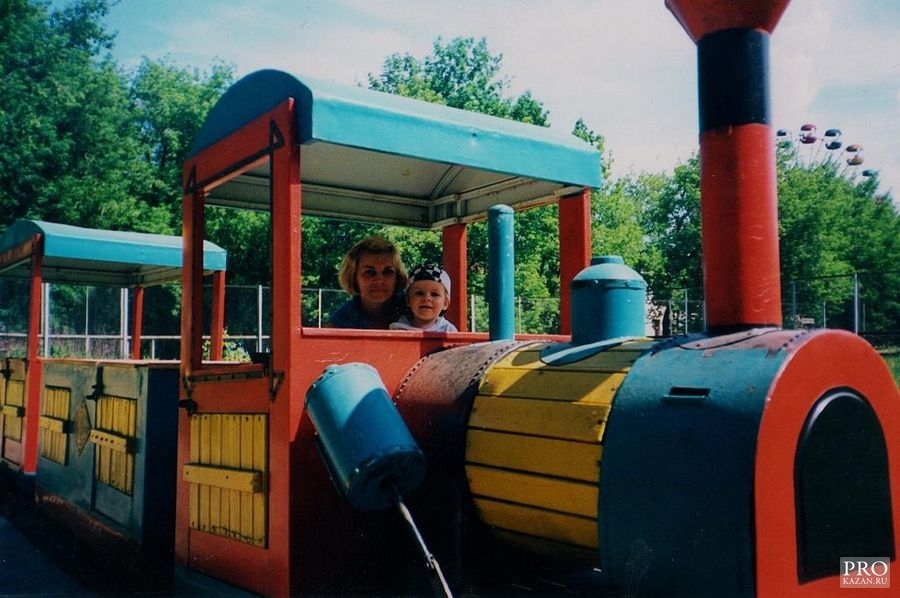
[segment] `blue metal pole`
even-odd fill
[[[493,340],[513,340],[515,332],[514,305],[514,244],[513,209],[505,205],[495,205],[488,209],[488,246],[489,251],[488,276],[489,338]]]

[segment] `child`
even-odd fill
[[[444,332],[456,332],[457,328],[442,316],[450,304],[450,294],[451,284],[449,276],[441,267],[435,264],[428,263],[417,266],[409,273],[409,283],[406,290],[406,301],[408,308],[408,314],[400,317],[398,321],[391,324],[390,329],[437,331]]]

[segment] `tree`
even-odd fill
[[[47,3],[36,0],[10,0],[4,3],[0,41],[0,207],[3,211],[3,226],[22,218],[43,219],[90,227],[172,233],[180,230],[180,170],[191,141],[210,107],[232,80],[231,68],[216,63],[209,75],[180,70],[170,64],[145,60],[134,75],[122,72],[108,54],[115,36],[106,32],[101,22],[109,8],[109,0],[74,0],[61,9],[50,10]]]
[[[877,177],[861,177],[833,159],[810,163],[800,159],[794,146],[782,144],[777,153],[780,264],[782,277],[783,317],[786,326],[794,326],[793,315],[813,317],[818,324],[852,329],[854,272],[860,281],[861,299],[865,306],[866,326],[871,329],[896,330],[900,325],[900,307],[893,291],[900,281],[900,219],[889,195],[876,195]],[[658,300],[669,299],[672,290],[683,288],[698,299],[702,287],[700,222],[699,161],[695,156],[676,166],[672,175],[645,175],[617,181],[608,193],[607,208],[621,206],[617,214],[629,216],[643,200],[643,229],[646,235],[644,250],[634,260],[635,267],[647,278],[651,295]],[[827,322],[822,321],[823,304],[828,314]]]
[[[786,305],[784,321],[789,323],[794,315],[812,317],[821,325],[820,314],[826,313],[828,326],[853,329],[853,286],[854,274],[860,281],[860,295],[865,306],[866,328],[895,331],[900,325],[900,309],[894,291],[900,281],[900,218],[889,196],[877,194],[877,176],[864,176],[844,166],[843,162],[832,158],[810,163],[804,162],[793,145],[781,144],[778,152],[779,230],[783,285]]]
[[[215,61],[208,72],[178,68],[168,60],[154,61],[144,58],[131,79],[130,96],[134,106],[134,118],[137,124],[143,161],[151,170],[142,187],[134,190],[135,194],[150,207],[163,207],[172,214],[180,216],[182,167],[193,142],[209,111],[234,80],[234,66]],[[175,218],[171,225],[177,224],[180,218]]]
[[[125,91],[110,60],[100,54],[110,46],[111,37],[97,24],[109,9],[105,0],[82,0],[50,13],[46,4],[27,0],[5,1],[0,37],[0,206],[3,211],[3,225],[25,217],[40,217],[71,222],[81,220],[83,214],[96,214],[94,196],[124,197],[124,173],[133,162],[128,159],[131,139]],[[123,145],[110,143],[118,136],[126,139]]]
[[[549,126],[549,115],[541,103],[528,91],[515,98],[505,96],[509,86],[509,80],[501,75],[503,54],[492,55],[485,39],[456,38],[446,43],[439,37],[433,45],[432,54],[419,61],[408,54],[393,54],[384,61],[382,74],[376,76],[369,74],[369,86],[373,89],[541,126]],[[516,292],[519,296],[555,299],[559,294],[558,208],[555,204],[518,213],[515,220]],[[485,292],[487,264],[487,228],[485,223],[475,223],[469,226],[469,293],[478,294]],[[525,331],[558,329],[558,306],[549,301],[529,306],[523,316],[522,327]],[[408,232],[404,235],[404,252],[430,254],[439,246],[436,237]],[[584,123],[579,121],[574,132],[593,143],[602,144],[602,138],[589,131]],[[428,251],[405,250],[409,246],[428,246]]]

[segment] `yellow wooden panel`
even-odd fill
[[[223,434],[222,463],[228,467],[241,468],[241,444],[242,440],[241,429],[241,414],[224,414],[222,425]],[[223,496],[223,521],[227,522],[226,526],[229,530],[240,529],[241,507],[242,492],[233,489],[228,491],[226,496]]]
[[[68,420],[63,420],[45,416],[41,416],[39,419],[39,427],[43,430],[62,434],[66,433],[67,429]]]
[[[466,462],[515,470],[555,476],[555,477],[595,482],[599,479],[599,465],[602,450],[599,444],[595,444],[525,436],[505,433],[469,429],[467,435]]]
[[[254,443],[254,467],[258,469],[268,469],[268,418],[257,414],[250,423],[253,429]],[[255,545],[263,545],[267,540],[267,530],[268,524],[265,498],[264,494],[255,494],[251,497],[253,513],[252,537]]]
[[[16,405],[25,407],[25,384],[23,380],[16,380],[12,379],[7,382],[7,390],[4,405]]]
[[[101,447],[110,449],[117,452],[128,453],[133,452],[133,439],[121,436],[117,434],[96,429],[90,431],[89,441]]]
[[[475,503],[482,521],[492,527],[521,533],[583,547],[598,548],[598,525],[597,520],[496,501],[476,498]]]
[[[473,428],[514,432],[525,434],[591,442],[599,441],[610,410],[610,405],[604,405],[577,403],[562,403],[557,401],[533,400],[492,396],[487,397],[479,396],[475,399],[469,420],[469,427]]]
[[[510,396],[528,398],[537,398],[605,404],[609,404],[625,379],[627,371],[603,372],[598,371],[575,373],[556,368],[528,369],[516,369],[491,367],[479,386],[479,395]]]
[[[68,435],[71,427],[69,418],[70,410],[71,392],[69,388],[45,386],[41,404],[41,415],[39,419],[39,454],[45,458],[64,465],[67,461]]]
[[[96,445],[94,463],[96,479],[101,482],[129,495],[133,493],[135,463],[134,459],[137,412],[137,401],[131,398],[108,395],[101,395],[97,400],[95,414],[96,424],[90,435],[89,440]]]
[[[4,404],[2,410],[2,412],[5,417],[20,419],[24,417],[25,413],[25,407],[18,405]]]
[[[207,413],[191,417],[191,435],[190,452],[192,462],[184,466],[183,473],[184,479],[190,482],[189,507],[191,527],[259,546],[267,545],[266,477],[268,468],[268,420],[266,414],[245,414]]]
[[[195,484],[189,484],[189,524],[191,529],[200,529],[200,487]],[[193,463],[199,463],[201,416],[195,415],[190,417],[190,461]]]
[[[264,488],[262,471],[247,471],[216,467],[186,464],[183,468],[183,479],[191,483],[208,485],[223,489],[227,489],[251,493],[262,492]]]
[[[594,372],[598,371],[615,372],[626,370],[646,351],[646,343],[636,342],[621,345],[613,348],[598,352],[584,359],[564,364],[555,364],[550,366],[541,359],[541,353],[547,344],[530,345],[507,354],[496,362],[493,367],[523,369],[539,369],[548,367],[573,372]]]
[[[465,467],[471,493],[482,498],[491,498],[596,519],[598,514],[598,499],[599,491],[596,484],[581,483],[472,465]]]

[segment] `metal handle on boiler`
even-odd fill
[[[426,559],[427,566],[433,570],[447,598],[452,598],[452,593],[444,577],[440,567],[437,561],[427,547],[414,521],[410,512],[402,500],[398,498],[397,505],[403,517],[407,522],[412,530],[421,549]]]

